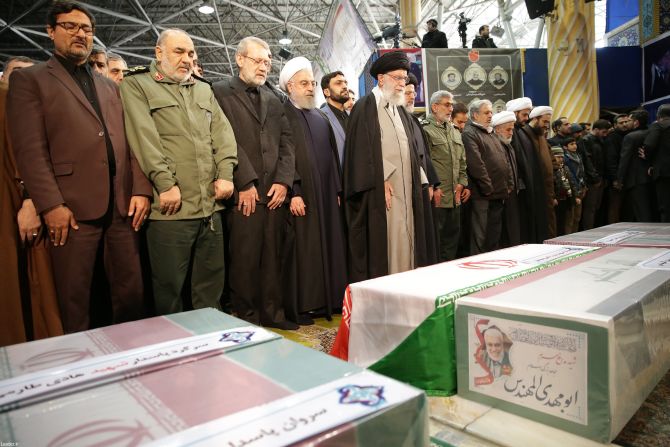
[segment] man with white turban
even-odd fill
[[[275,94],[265,84],[272,63],[269,45],[257,37],[246,37],[239,42],[235,57],[240,76],[225,79],[212,85],[216,98],[231,124],[237,142],[238,166],[233,172],[234,194],[234,206],[227,209],[230,262],[228,281],[233,309],[238,317],[255,324],[284,329],[297,329],[298,325],[285,319],[281,289],[281,269],[282,231],[286,222],[286,203],[289,187],[293,184],[295,175],[294,146],[291,129],[283,106]]]
[[[340,308],[347,283],[345,240],[342,212],[340,206],[341,183],[338,148],[333,130],[325,114],[316,108],[315,97],[316,84],[310,61],[303,57],[296,57],[286,63],[279,76],[279,87],[289,96],[284,105],[285,112],[293,132],[295,148],[296,179],[292,187],[287,241],[287,256],[283,264],[284,302],[287,318],[300,324],[313,324],[308,312],[325,315],[330,320],[333,311]]]
[[[506,102],[506,110],[515,114],[516,121],[511,143],[517,158],[519,186],[518,198],[519,202],[519,224],[521,243],[541,243],[547,239],[547,219],[545,209],[546,193],[542,177],[540,173],[540,163],[532,137],[532,129],[528,128],[524,130],[529,120],[529,114],[533,107],[531,98],[523,97]]]
[[[547,222],[547,237],[552,238],[556,236],[557,230],[555,212],[554,208],[558,203],[555,198],[552,159],[551,149],[547,141],[546,137],[548,133],[553,113],[553,109],[548,106],[537,106],[532,109],[529,115],[530,121],[528,125],[523,129],[528,138],[532,141],[539,165],[539,171],[544,186],[545,196],[544,204],[546,212]],[[540,212],[540,208],[536,211]]]
[[[519,174],[517,158],[515,151],[511,143],[516,121],[516,117],[514,113],[510,111],[503,111],[493,115],[491,122],[491,126],[499,139],[505,152],[509,164],[512,172],[512,188],[508,197],[504,204],[503,225],[501,240],[501,246],[515,246],[521,244],[520,229],[520,220],[518,194],[519,192]]]

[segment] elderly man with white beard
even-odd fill
[[[422,188],[422,172],[415,145],[414,131],[409,114],[403,107],[405,86],[408,80],[409,60],[403,52],[393,51],[384,54],[371,65],[370,74],[379,82],[372,92],[358,101],[352,111],[348,125],[345,146],[344,177],[345,214],[347,223],[349,274],[349,280],[353,282],[408,270],[431,263],[427,255],[426,231],[433,231],[432,222],[425,218]]]
[[[315,95],[316,86],[310,61],[303,57],[296,57],[286,63],[279,76],[279,87],[289,96],[284,105],[285,113],[293,131],[295,150],[296,179],[291,190],[290,210],[287,240],[288,254],[283,263],[284,308],[288,319],[301,324],[313,324],[308,312],[323,314],[330,320],[333,311],[340,308],[347,282],[345,240],[340,200],[342,191],[337,144],[333,130],[325,114],[316,108]]]
[[[511,144],[514,132],[516,119],[515,113],[510,111],[504,111],[493,115],[491,123],[495,133],[499,138],[504,149],[512,172],[512,188],[508,197],[504,204],[503,227],[501,242],[501,246],[515,246],[521,244],[520,225],[518,192],[519,194],[519,182],[518,165],[515,151]]]

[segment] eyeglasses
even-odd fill
[[[304,80],[297,82],[298,86],[299,85],[303,88],[308,88],[306,87],[311,86],[313,88],[315,88],[317,86],[317,82],[315,81],[311,81]],[[291,83],[296,84],[294,81],[290,81]]]
[[[61,26],[68,34],[72,35],[76,35],[80,29],[88,36],[93,35],[94,31],[94,27],[90,25],[86,24],[82,24],[73,22],[56,22],[56,25]]]
[[[401,82],[405,84],[409,81],[409,78],[406,76],[400,76],[392,75],[387,73],[386,75],[390,77],[399,83]]]
[[[271,60],[267,60],[252,58],[248,56],[244,55],[240,55],[243,57],[249,59],[254,62],[257,66],[264,65],[267,69],[271,69],[272,64]]]
[[[437,105],[442,106],[444,106],[448,108],[453,108],[453,104],[452,102],[448,102],[446,103],[437,103]]]

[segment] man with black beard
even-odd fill
[[[609,183],[607,190],[608,212],[608,218],[607,223],[612,224],[620,221],[621,197],[621,186],[618,182],[617,177],[622,143],[625,135],[629,133],[631,122],[630,116],[626,114],[619,114],[614,119],[614,130],[605,137],[606,167],[606,178]]]
[[[446,36],[444,32],[438,30],[438,23],[436,19],[431,19],[426,22],[428,31],[423,35],[421,47],[424,48],[448,48],[448,42]]]
[[[548,139],[548,142],[551,147],[564,145],[565,139],[572,136],[571,124],[567,117],[560,117],[552,123],[552,129],[554,132],[554,136]]]
[[[556,236],[557,231],[556,224],[555,212],[554,208],[558,203],[555,198],[552,157],[550,148],[546,138],[551,120],[553,109],[547,106],[537,106],[531,110],[529,115],[530,121],[523,129],[524,133],[532,142],[535,151],[537,162],[537,174],[543,185],[545,194],[543,196],[547,222],[546,233],[548,238],[552,238]],[[541,214],[541,206],[536,211]]]
[[[533,108],[531,98],[523,97],[506,102],[507,111],[514,112],[516,119],[511,144],[515,152],[518,170],[518,191],[520,225],[519,226],[521,243],[542,243],[547,237],[547,213],[543,212],[546,206],[547,196],[540,168],[540,162],[531,136],[532,132],[530,128],[523,130],[529,120],[529,114]]]
[[[349,118],[349,114],[345,109],[345,104],[349,101],[350,97],[348,86],[348,82],[341,71],[337,71],[324,75],[321,80],[321,86],[326,102],[320,109],[326,116],[331,125],[334,132],[337,144],[339,163],[342,167],[344,154],[344,146],[347,124]]]
[[[655,213],[654,186],[649,172],[651,166],[648,160],[638,156],[638,149],[643,146],[648,132],[647,126],[648,112],[643,109],[631,111],[632,131],[623,138],[617,179],[623,190],[622,214],[627,221],[646,222],[654,221]],[[596,132],[599,126],[599,120],[594,123],[592,132]]]
[[[595,227],[596,216],[601,207],[603,194],[606,186],[607,181],[605,177],[605,158],[604,139],[611,125],[607,120],[597,120],[593,125],[592,130],[578,141],[579,150],[584,162],[585,170],[585,179],[588,189],[583,202],[582,227],[584,231]]]
[[[474,38],[472,42],[472,48],[497,48],[493,40],[489,34],[489,25],[482,25],[479,29],[479,35]]]
[[[348,231],[349,279],[353,282],[408,270],[428,264],[426,241],[426,231],[432,231],[433,223],[425,219],[422,186],[421,164],[417,157],[410,116],[402,106],[404,91],[410,66],[407,56],[403,52],[395,51],[384,54],[371,65],[370,73],[378,82],[372,93],[362,98],[353,110],[348,125],[345,145],[344,172],[345,213]]]
[[[340,205],[341,181],[335,137],[327,119],[316,107],[314,92],[316,86],[310,61],[303,57],[297,57],[287,62],[280,73],[279,86],[289,96],[284,105],[285,112],[294,134],[296,168],[298,180],[293,184],[289,221],[288,241],[295,237],[295,244],[291,244],[288,251],[293,251],[293,256],[288,256],[283,264],[284,304],[287,318],[300,324],[314,323],[306,312],[324,313],[329,320],[334,310],[340,308],[347,282],[345,240],[342,216]]]

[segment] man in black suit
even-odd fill
[[[648,158],[652,168],[652,175],[655,185],[661,222],[670,222],[670,104],[662,104],[657,111],[657,121],[649,127],[649,132],[644,141],[644,150],[643,155]]]
[[[654,208],[652,203],[653,191],[652,177],[648,174],[650,166],[649,161],[638,156],[638,151],[643,145],[648,132],[647,125],[648,113],[645,109],[631,111],[631,118],[633,130],[623,138],[617,177],[618,183],[623,189],[622,219],[640,222],[653,222]]]
[[[497,48],[493,40],[489,35],[489,25],[482,25],[479,29],[479,35],[474,38],[472,42],[472,48]]]
[[[428,30],[426,34],[424,34],[421,47],[424,48],[448,48],[448,42],[446,36],[444,32],[438,30],[438,24],[435,19],[431,19],[426,22]]]
[[[229,285],[233,308],[239,317],[252,323],[283,329],[298,329],[298,324],[286,321],[281,291],[280,262],[283,225],[286,219],[286,202],[289,185],[293,185],[295,172],[294,145],[290,126],[281,103],[277,97],[265,84],[271,65],[271,53],[267,43],[255,37],[248,37],[240,41],[235,57],[239,70],[239,76],[215,83],[213,89],[217,100],[229,120],[234,131],[238,147],[238,165],[233,174],[235,206],[228,211],[229,247],[230,256]]]

